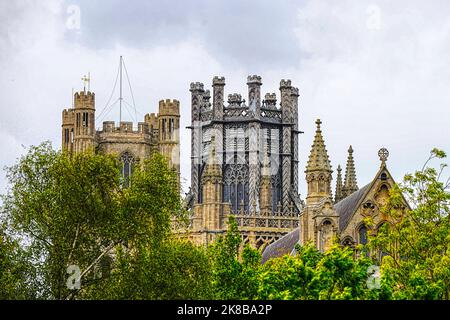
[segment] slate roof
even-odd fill
[[[356,191],[347,197],[343,199],[334,205],[336,211],[339,216],[339,230],[342,231],[346,227],[354,212],[357,208],[357,206],[362,198],[363,198],[370,187],[372,183],[369,183],[357,191]]]
[[[294,250],[295,246],[299,241],[299,228],[297,228],[292,231],[276,241],[271,244],[264,249],[262,256],[262,264],[264,264],[267,260],[285,255],[285,254],[289,254]]]

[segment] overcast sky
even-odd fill
[[[438,147],[450,152],[449,125],[450,107],[450,2],[446,1],[241,1],[171,1],[13,0],[0,0],[0,167],[12,164],[24,151],[23,146],[35,145],[50,139],[56,149],[61,145],[61,109],[71,106],[71,90],[82,90],[81,76],[90,72],[98,111],[102,109],[110,96],[117,70],[119,56],[123,54],[131,82],[140,121],[145,113],[156,112],[159,99],[169,98],[181,100],[182,128],[190,124],[190,82],[199,81],[210,87],[213,76],[220,75],[226,78],[225,94],[237,92],[247,96],[246,77],[250,74],[262,75],[263,82],[262,92],[277,92],[280,79],[290,78],[300,92],[299,124],[304,133],[300,138],[300,193],[305,196],[304,170],[314,134],[316,117],[322,119],[324,137],[334,171],[339,163],[345,167],[348,145],[353,145],[359,187],[371,181],[379,166],[378,149],[385,146],[391,152],[387,164],[397,181],[406,173],[421,167],[432,147]],[[184,128],[181,135],[182,180],[190,181],[190,133]],[[99,120],[118,120],[118,108]],[[5,189],[4,173],[0,177],[0,192]],[[125,111],[125,120],[133,120]]]

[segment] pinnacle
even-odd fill
[[[354,161],[353,156],[353,149],[351,145],[350,146],[348,150],[348,156],[345,175],[344,185],[344,189],[345,193],[347,196],[354,192],[358,190],[357,182],[356,177],[356,173]]]
[[[322,134],[320,126],[322,122],[318,118],[315,123],[317,124],[316,132],[306,169],[306,171],[321,171],[319,170],[325,171],[332,172],[330,162]]]

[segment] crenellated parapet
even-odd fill
[[[274,93],[266,93],[263,102],[263,108],[272,109],[276,109],[277,107],[276,105],[277,101],[276,94]]]
[[[89,91],[85,92],[86,91],[79,91],[81,92],[76,92],[74,96],[74,108],[77,109],[90,109],[95,110],[95,93]]]
[[[164,100],[160,100],[159,103],[159,112],[158,117],[165,116],[179,116],[180,114],[180,109],[179,111],[180,104],[178,100],[173,99],[168,99]]]
[[[242,96],[242,95],[237,93],[233,93],[228,95],[228,104],[227,108],[240,108],[242,103],[243,103]]]

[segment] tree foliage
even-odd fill
[[[370,245],[372,250],[383,252],[382,269],[382,283],[393,299],[449,299],[450,289],[450,217],[449,213],[450,197],[450,179],[441,182],[446,164],[441,164],[439,170],[428,166],[432,160],[445,158],[446,154],[441,150],[433,149],[428,159],[421,170],[405,176],[402,184],[392,188],[388,201],[383,211],[389,220],[377,234],[370,238]],[[404,198],[411,206],[405,207]]]
[[[450,251],[449,180],[441,181],[446,166],[442,164],[438,170],[428,166],[431,160],[445,158],[445,152],[433,149],[429,159],[421,170],[405,176],[403,183],[391,189],[389,198],[382,212],[388,221],[375,234],[370,235],[367,247],[354,250],[336,244],[324,254],[310,245],[296,247],[295,254],[268,260],[265,264],[261,264],[261,252],[243,244],[235,218],[231,215],[228,221],[228,230],[206,249],[176,238],[171,232],[172,217],[185,218],[181,205],[175,172],[170,170],[164,157],[157,154],[136,166],[129,184],[125,188],[120,172],[120,164],[115,156],[86,153],[71,155],[54,151],[48,142],[30,149],[7,173],[10,185],[7,194],[2,197],[0,237],[0,299],[302,299],[449,299],[450,281]],[[381,255],[381,288],[368,288],[369,266],[378,262]],[[67,268],[72,265],[79,266],[81,274],[81,288],[75,289],[67,287]],[[411,205],[405,207],[405,199]]]
[[[30,148],[27,154],[21,158],[17,164],[9,168],[7,174],[10,184],[9,192],[3,198],[2,216],[10,231],[19,235],[18,241],[23,243],[39,275],[36,279],[36,287],[40,288],[35,294],[39,298],[60,299],[72,298],[81,295],[92,285],[97,285],[105,279],[109,272],[102,272],[102,268],[107,270],[114,252],[123,248],[130,251],[132,243],[141,242],[154,244],[166,238],[170,231],[170,217],[180,212],[180,203],[175,174],[169,169],[163,156],[157,154],[137,167],[133,176],[130,188],[123,188],[118,160],[114,156],[89,153],[80,153],[69,156],[63,153],[54,151],[49,143],[44,143],[39,146]],[[67,268],[73,264],[81,269],[81,290],[70,290],[67,286]]]

